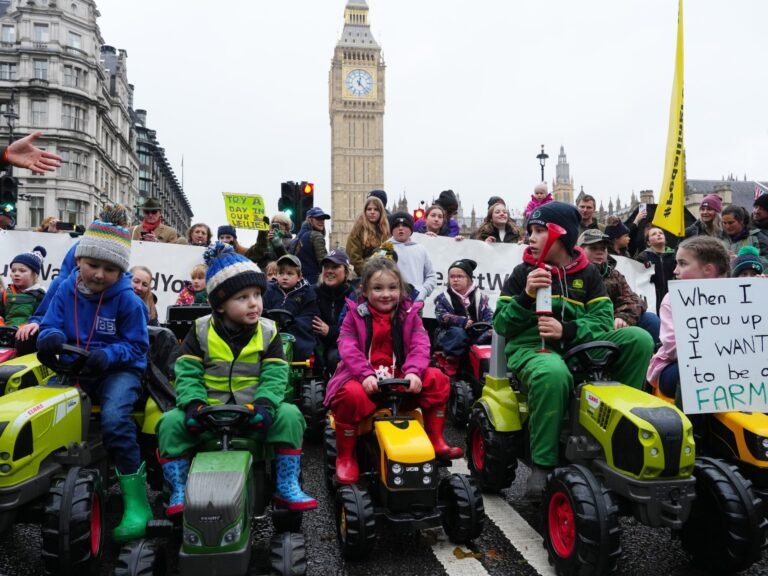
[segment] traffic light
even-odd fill
[[[414,210],[413,214],[414,222],[424,219],[425,215],[425,210],[421,208],[418,208]]]
[[[307,212],[314,206],[314,184],[303,180],[298,187],[300,193],[299,197],[300,213],[304,218]]]
[[[278,202],[278,209],[288,215],[294,223],[296,222],[297,204],[296,200],[295,185],[292,181],[281,183],[281,196]]]
[[[0,176],[0,214],[12,214],[15,216],[16,210],[16,206],[18,199],[18,181],[15,177],[7,175]]]

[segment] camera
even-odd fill
[[[55,229],[62,231],[72,231],[75,229],[75,225],[69,222],[57,221],[55,225]]]

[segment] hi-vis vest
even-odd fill
[[[274,322],[261,317],[257,330],[237,357],[234,357],[229,346],[216,332],[213,326],[211,315],[196,319],[196,336],[203,352],[204,382],[208,390],[208,396],[210,404],[236,403],[242,405],[253,401],[254,395],[259,383],[262,364],[261,360],[264,353],[278,333]]]

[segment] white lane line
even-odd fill
[[[486,516],[497,526],[533,569],[543,576],[556,576],[556,572],[549,563],[547,552],[543,545],[543,541],[538,532],[531,527],[523,517],[501,497],[490,494],[482,494]],[[470,475],[470,472],[464,460],[453,460],[451,472]]]
[[[432,551],[436,558],[442,565],[449,576],[489,576],[489,574],[477,558],[457,558],[454,552],[457,547],[467,552],[472,552],[468,548],[455,545],[448,541],[444,532],[441,532],[438,541],[432,547]]]

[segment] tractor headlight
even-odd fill
[[[650,431],[644,430],[641,432],[641,436],[643,440],[647,440],[651,439],[653,435]]]
[[[9,473],[11,470],[11,466],[8,464],[4,464],[0,465],[0,472],[5,473]]]
[[[430,463],[425,463],[422,468],[423,472],[426,474],[431,474],[433,470],[433,465]]]
[[[227,546],[231,545],[235,543],[240,539],[241,535],[241,525],[239,522],[238,524],[225,532],[222,538],[220,546]]]
[[[0,454],[0,460],[9,460],[10,458],[10,454],[7,452],[3,452],[1,453]]]
[[[184,543],[188,545],[197,547],[202,546],[202,541],[198,534],[193,531],[185,526],[183,530],[183,539]]]
[[[403,478],[400,476],[395,476],[393,479],[393,483],[397,486],[402,486],[403,484]]]
[[[761,442],[761,444],[764,449],[768,449],[768,438],[763,438]]]
[[[431,482],[431,477],[429,476],[424,476],[422,480],[423,484],[425,485],[429,485]]]
[[[402,465],[398,463],[394,463],[391,468],[393,474],[397,475],[402,474],[403,470],[403,469]]]
[[[748,429],[744,429],[744,437],[745,443],[749,451],[755,459],[764,461],[768,460],[768,437],[764,437],[757,434]]]

